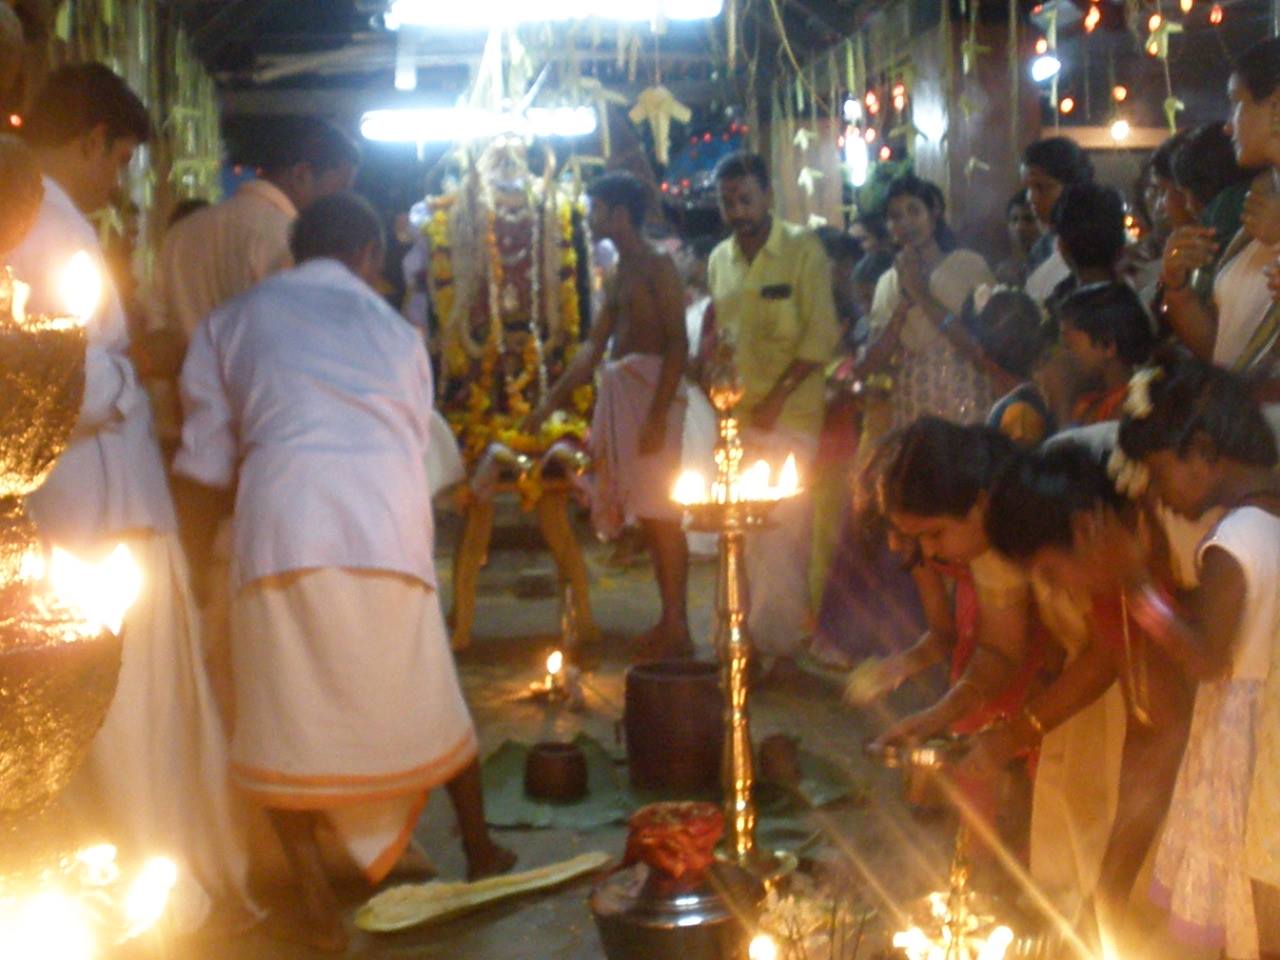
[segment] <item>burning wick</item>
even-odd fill
[[[778,960],[778,946],[772,937],[765,933],[759,933],[750,941],[748,952],[748,960]]]
[[[29,285],[15,279],[12,283],[10,294],[10,311],[13,321],[20,326],[26,322],[26,306],[30,297],[31,289]]]
[[[706,479],[696,470],[686,470],[679,475],[670,497],[678,504],[689,506],[712,502],[777,501],[795,496],[800,491],[798,465],[794,454],[789,454],[780,469],[777,483],[773,484],[770,465],[762,458],[741,473],[737,481],[726,494],[722,484],[716,483],[709,488]]]
[[[560,650],[554,650],[546,659],[546,670],[547,674],[544,682],[546,689],[551,690],[561,686],[563,682],[564,657]]]

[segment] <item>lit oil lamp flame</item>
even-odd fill
[[[778,946],[775,940],[766,933],[759,933],[751,940],[748,950],[748,960],[777,960],[779,953]]]
[[[672,492],[672,499],[677,503],[683,505],[689,505],[707,502],[708,496],[707,481],[698,471],[690,469],[682,472],[678,478]]]
[[[83,322],[87,322],[97,308],[102,295],[102,277],[92,257],[87,251],[81,250],[72,256],[59,278],[59,291],[63,301],[70,314]]]
[[[177,882],[178,872],[176,864],[170,858],[156,857],[147,861],[131,885],[125,900],[124,911],[128,929],[126,939],[136,936],[153,926],[164,913],[170,894]]]
[[[564,665],[564,658],[561,651],[555,650],[547,657],[546,664],[547,673],[549,677],[557,677],[561,672]]]
[[[770,498],[770,469],[768,463],[763,460],[758,460],[742,474],[739,481],[739,498],[745,500],[764,500]]]
[[[780,471],[777,492],[778,498],[786,498],[796,495],[799,491],[799,475],[797,462],[794,454],[789,454],[786,458]]]
[[[958,943],[950,937],[949,932],[944,926],[942,938],[932,938],[917,926],[893,934],[892,947],[903,952],[909,960],[944,960],[955,957],[959,960],[1003,960],[1014,939],[1014,934],[1009,927],[1000,924],[984,937],[971,934],[961,935]]]
[[[49,583],[59,600],[76,612],[89,626],[98,630],[106,629],[119,635],[126,612],[140,593],[143,576],[125,546],[120,544],[100,563],[86,562],[59,548],[54,547],[49,565]]]
[[[709,486],[705,478],[696,470],[685,470],[679,476],[672,490],[671,499],[682,506],[691,506],[710,502],[723,503],[727,501],[763,501],[780,500],[795,496],[800,490],[798,467],[794,454],[790,454],[783,463],[776,486],[772,482],[771,469],[766,460],[758,460],[743,472],[727,492],[723,484],[718,482]]]
[[[120,870],[117,861],[117,848],[113,845],[104,843],[85,848],[77,852],[76,859],[82,868],[85,882],[91,886],[106,886],[115,882],[120,877]]]
[[[26,306],[29,301],[31,290],[30,286],[18,280],[13,279],[10,290],[10,311],[13,321],[20,326],[26,323]]]
[[[50,889],[32,896],[0,903],[0,943],[4,944],[6,957],[40,957],[46,960],[92,960],[97,954],[95,939],[85,903],[57,889]]]

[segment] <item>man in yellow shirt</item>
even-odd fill
[[[719,336],[733,345],[736,364],[745,389],[739,411],[749,458],[764,457],[778,466],[787,453],[795,453],[804,485],[810,476],[825,407],[823,367],[834,356],[839,336],[827,256],[819,240],[808,230],[773,219],[769,174],[762,156],[739,152],[723,159],[716,171],[721,215],[734,233],[711,252],[707,276]],[[795,656],[812,627],[807,581],[811,511],[811,501],[804,493],[776,511],[776,526],[748,537],[746,563],[751,593],[751,609],[748,626],[758,652],[782,658]]]

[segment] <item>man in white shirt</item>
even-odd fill
[[[291,246],[298,265],[217,309],[198,327],[182,371],[185,430],[173,470],[209,502],[235,496],[232,655],[236,718],[231,751],[233,778],[269,815],[293,868],[307,916],[300,937],[322,949],[341,950],[347,940],[316,838],[323,818],[371,883],[381,882],[404,851],[430,789],[445,784],[457,813],[471,878],[508,870],[515,856],[493,843],[485,827],[475,732],[460,689],[438,600],[433,559],[432,514],[424,463],[433,400],[430,367],[421,337],[368,285],[382,266],[382,226],[367,202],[344,192],[318,201],[299,216]],[[211,515],[192,528],[191,550],[208,550]]]
[[[77,553],[98,554],[124,541],[144,576],[143,592],[125,619],[123,659],[115,698],[72,793],[94,805],[95,818],[107,818],[108,836],[132,853],[166,852],[180,863],[175,904],[178,925],[192,930],[203,922],[216,899],[244,914],[257,913],[246,893],[247,858],[243,837],[233,824],[227,780],[227,756],[221,726],[200,657],[196,620],[175,529],[175,518],[146,399],[131,365],[125,319],[88,214],[107,206],[136,147],[151,136],[147,109],[119,77],[98,63],[65,67],[53,72],[28,117],[22,132],[43,173],[44,196],[34,225],[8,258],[17,276],[33,286],[29,310],[61,313],[58,278],[71,256],[83,250],[92,257],[103,281],[103,297],[87,321],[86,390],[74,439],[44,486],[30,497],[29,508],[45,537]]]
[[[235,194],[220,203],[200,209],[175,223],[165,235],[153,292],[153,337],[178,340],[175,350],[148,352],[151,356],[169,355],[173,366],[148,370],[161,440],[170,454],[179,444],[181,425],[177,383],[184,343],[191,338],[199,323],[217,307],[292,264],[288,236],[298,213],[314,201],[350,186],[360,158],[358,148],[342,131],[318,117],[286,116],[275,119],[248,148],[259,165],[259,177],[241,185]],[[234,715],[228,657],[227,537],[225,533],[210,560],[212,569],[193,571],[202,589],[197,596],[203,615],[203,636],[210,673],[224,717],[230,722]]]

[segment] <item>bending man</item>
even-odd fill
[[[382,230],[375,211],[353,194],[340,193],[316,202],[299,216],[291,243],[297,266],[222,306],[197,328],[183,371],[184,432],[174,469],[211,503],[235,490],[232,670],[237,711],[230,758],[236,782],[268,812],[298,881],[306,914],[305,941],[323,949],[343,950],[347,940],[316,838],[323,818],[372,884],[382,880],[404,852],[430,789],[446,783],[458,817],[472,878],[509,869],[515,857],[492,842],[485,827],[474,729],[459,686],[436,592],[431,505],[424,465],[432,396],[430,366],[420,337],[366,283],[382,265]],[[206,511],[203,524],[188,526],[192,552],[208,550],[214,511]]]

